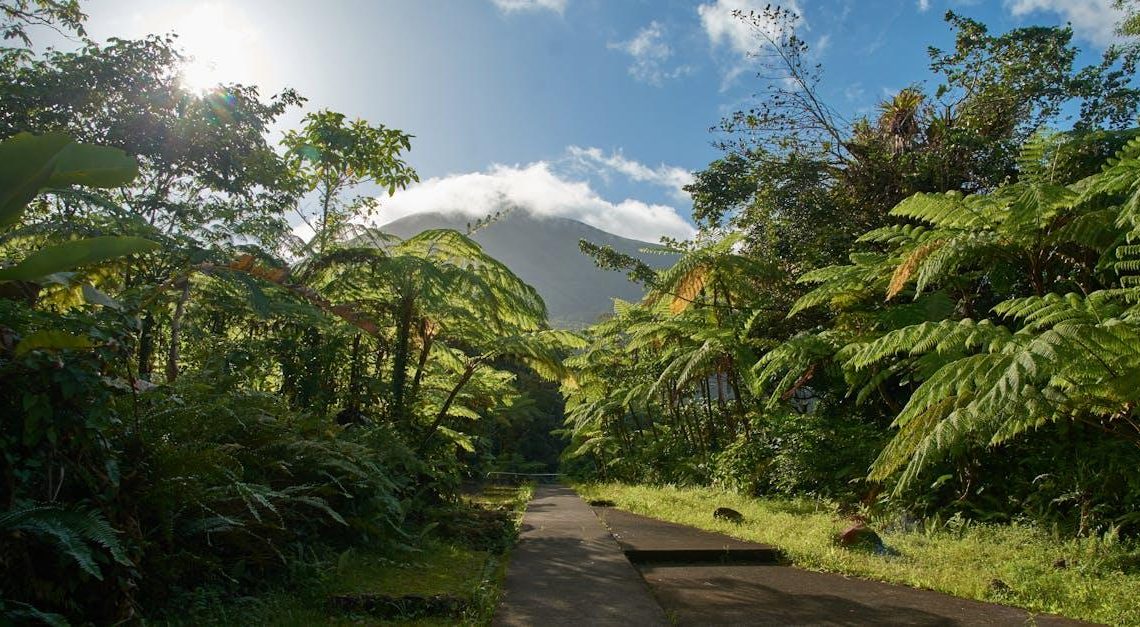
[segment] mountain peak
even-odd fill
[[[668,256],[640,252],[644,248],[655,248],[654,244],[618,236],[570,218],[536,215],[522,209],[506,212],[470,236],[488,252],[537,290],[547,304],[551,325],[560,328],[580,328],[596,322],[600,317],[611,312],[614,297],[634,302],[644,296],[644,288],[628,280],[624,273],[597,268],[592,259],[579,251],[578,241],[583,239],[598,245],[610,246],[619,252],[633,256],[654,267],[665,267],[673,260]],[[478,219],[459,213],[432,212],[415,214],[389,222],[379,228],[383,231],[405,239],[428,229],[447,228],[465,232]]]

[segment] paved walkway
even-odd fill
[[[666,522],[611,508],[594,508],[595,513],[610,530],[628,559],[636,565],[657,563],[710,564],[779,564],[783,559],[781,552],[775,547],[737,539],[724,535]]]
[[[698,557],[711,546],[722,545],[728,554],[764,547],[725,536],[612,509],[598,507],[596,511],[623,545],[642,551],[665,550],[671,559],[664,563],[643,563],[638,567],[660,603],[677,625],[1031,625],[1048,626],[1079,625],[1083,623],[1049,615],[1033,615],[1022,609],[973,601],[925,590],[810,571],[769,563],[726,564],[686,563],[679,547],[693,546]]]
[[[524,518],[520,541],[512,553],[507,573],[504,597],[492,624],[498,625],[724,625],[1081,625],[1056,616],[1033,615],[1021,609],[972,601],[933,592],[778,565],[779,553],[772,548],[608,508],[591,509],[570,489],[557,486],[539,486]]]
[[[538,486],[524,517],[519,542],[510,555],[503,599],[493,620],[494,625],[515,626],[576,625],[582,627],[597,625],[669,625],[665,615],[640,574],[625,557],[618,545],[587,504],[570,489],[562,486]]]

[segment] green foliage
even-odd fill
[[[184,58],[171,37],[152,36],[139,40],[112,39],[102,46],[89,41],[74,51],[52,51],[5,65],[0,73],[0,138],[27,132],[40,134],[63,133],[79,142],[118,148],[135,159],[140,173],[130,186],[99,194],[69,195],[53,204],[51,213],[30,216],[29,223],[52,223],[58,233],[87,228],[103,235],[112,224],[116,232],[155,239],[156,230],[183,247],[135,275],[138,282],[168,280],[172,266],[180,267],[186,262],[186,248],[207,248],[217,243],[258,242],[272,247],[289,243],[289,226],[284,214],[295,206],[300,187],[287,163],[267,140],[266,131],[287,109],[300,103],[300,96],[288,90],[264,100],[255,87],[228,85],[200,95],[184,89],[178,78]]]
[[[0,34],[5,42],[15,39],[29,48],[32,44],[26,28],[33,25],[49,25],[56,26],[81,36],[87,35],[82,25],[87,16],[81,12],[79,0],[13,0],[0,6],[0,13],[3,17],[0,27]],[[3,48],[5,54],[12,49]]]
[[[952,50],[930,49],[931,68],[943,84],[930,92],[913,85],[882,101],[876,114],[842,125],[816,91],[819,72],[805,64],[807,45],[794,32],[796,17],[779,9],[736,16],[747,24],[778,23],[782,29],[757,31],[757,42],[770,66],[755,104],[723,121],[725,155],[694,176],[694,216],[703,230],[673,268],[656,274],[604,251],[592,251],[602,264],[632,268],[653,291],[642,303],[616,303],[614,316],[590,329],[591,346],[566,361],[576,372],[576,386],[567,386],[567,429],[573,437],[566,462],[604,479],[717,485],[758,494],[820,495],[869,508],[905,509],[919,515],[1009,522],[1025,516],[1078,535],[1137,531],[1130,509],[1138,493],[1123,467],[1140,460],[1136,354],[1140,219],[1136,129],[1116,130],[1133,121],[1140,97],[1131,77],[1137,48],[1113,48],[1099,65],[1079,68],[1069,28],[1026,27],[995,35],[977,21],[947,13],[956,37]],[[1082,111],[1072,130],[1056,133],[1063,109]]]
[[[143,238],[124,236],[105,236],[68,241],[40,249],[21,260],[16,265],[6,268],[0,269],[0,281],[32,280],[85,265],[93,264],[130,255],[154,251],[160,247],[157,243]]]
[[[755,367],[759,390],[769,390],[773,406],[790,396],[821,367],[840,367],[860,403],[885,397],[898,432],[881,451],[868,479],[892,482],[897,497],[919,498],[914,485],[948,460],[960,460],[951,475],[968,494],[980,470],[972,467],[978,447],[997,448],[1062,421],[1087,424],[1131,443],[1140,441],[1133,414],[1136,332],[1128,265],[1109,262],[1130,253],[1126,237],[1129,187],[1118,182],[1130,164],[1127,147],[1104,171],[1068,184],[1057,164],[1069,148],[1063,139],[1038,138],[1026,145],[1019,160],[1022,179],[984,194],[918,194],[900,203],[890,214],[908,222],[871,231],[859,240],[884,252],[851,256],[855,264],[816,271],[800,279],[821,284],[798,301],[789,316],[823,305],[843,312],[828,329],[797,336],[764,355]],[[898,314],[909,305],[891,303],[903,293],[919,301],[937,294],[957,300],[954,307],[932,317],[898,325],[907,318]],[[1078,526],[1082,534],[1089,529],[1088,501]],[[1027,485],[1022,488],[1031,501],[1037,488]],[[993,317],[970,317],[989,308]],[[1122,514],[1119,502],[1107,518]],[[1105,491],[1098,500],[1113,501]],[[1006,506],[991,502],[990,511]]]
[[[258,589],[361,545],[396,551],[453,512],[460,481],[494,467],[530,468],[526,433],[564,419],[567,466],[599,477],[724,486],[756,494],[813,495],[878,512],[906,509],[969,531],[970,519],[1015,522],[1024,515],[1080,536],[1118,537],[1136,531],[1140,305],[1140,142],[1137,131],[1111,131],[1136,117],[1135,46],[1112,47],[1100,65],[1077,69],[1069,29],[1032,27],[993,36],[979,23],[949,13],[955,48],[931,51],[932,68],[944,83],[931,94],[910,86],[881,104],[876,115],[843,124],[814,90],[819,78],[789,11],[773,9],[739,18],[784,28],[757,30],[783,77],[760,91],[761,103],[724,121],[729,151],[689,185],[702,232],[693,242],[664,244],[679,260],[660,273],[629,257],[584,245],[600,264],[627,269],[651,291],[642,303],[615,302],[614,315],[581,335],[550,330],[540,296],[465,234],[437,229],[403,241],[353,224],[377,202],[354,191],[376,186],[392,194],[418,179],[404,158],[412,135],[328,110],[308,113],[277,150],[266,131],[303,98],[289,90],[265,99],[253,86],[229,85],[197,95],[179,85],[183,55],[170,37],[88,42],[74,51],[0,50],[0,230],[0,416],[0,584],[5,620],[123,622]],[[82,34],[82,16],[74,2],[18,1],[3,5],[3,36],[28,44],[25,26],[45,21]],[[310,243],[293,237],[287,216],[314,192],[320,206]],[[1081,118],[1069,134],[1040,133],[1078,102]],[[801,501],[783,509],[811,515],[815,506]],[[548,458],[559,441],[550,436],[537,447]],[[1080,615],[1113,620],[1122,615],[1082,609]],[[1035,591],[1026,604],[1050,609]],[[878,573],[868,561],[853,572]],[[1133,14],[1122,32],[1135,35]]]
[[[101,515],[95,512],[65,509],[55,506],[24,504],[12,508],[0,515],[0,533],[13,534],[26,534],[49,541],[58,547],[62,555],[72,560],[86,573],[97,579],[103,578],[91,547],[98,547],[120,564],[131,565],[113,529]]]
[[[311,418],[293,413],[272,395],[219,389],[214,378],[210,383],[185,378],[167,399],[164,394],[149,401],[153,408],[141,420],[150,445],[145,448],[147,474],[138,477],[139,520],[156,534],[145,567],[152,579],[144,582],[148,598],[161,602],[168,590],[243,580],[248,585],[291,552],[293,543],[318,541],[335,546],[365,538],[382,545],[400,539],[399,526],[405,514],[400,496],[411,489],[408,472],[397,445],[375,446],[386,435],[383,430],[365,433],[323,432]]]
[[[0,204],[0,228],[9,227],[20,219],[29,203],[43,190],[76,185],[91,187],[114,187],[126,185],[136,177],[138,170],[135,160],[116,149],[75,143],[67,135],[57,134],[38,136],[22,133],[0,142]],[[105,236],[73,240],[41,248],[19,260],[15,265],[0,269],[0,281],[31,281],[81,266],[154,250],[159,247],[155,242],[136,237]]]
[[[349,624],[379,620],[379,617],[330,608],[329,598],[384,594],[406,604],[406,611],[393,612],[392,623],[487,625],[497,605],[505,572],[505,556],[497,553],[499,548],[512,544],[532,489],[528,486],[506,488],[488,485],[482,494],[464,496],[463,500],[436,513],[443,521],[408,547],[359,546],[319,556],[297,578],[253,598],[211,598],[204,593],[177,614],[165,617],[164,623],[179,625],[224,624],[271,624],[278,625]],[[458,600],[460,612],[443,615],[423,613],[423,605],[415,600],[441,594]]]
[[[4,190],[0,198],[0,227],[6,227],[18,221],[26,205],[44,189],[62,187],[74,184],[95,187],[116,187],[128,184],[137,176],[138,168],[136,162],[117,149],[75,143],[69,136],[58,133],[40,136],[22,133],[0,142],[0,189]]]
[[[362,120],[347,122],[343,114],[327,110],[306,114],[301,129],[288,132],[282,142],[287,151],[293,167],[308,192],[318,192],[321,211],[314,226],[314,251],[323,252],[344,232],[349,220],[358,210],[373,210],[376,200],[366,197],[358,197],[343,205],[342,193],[362,183],[372,183],[386,189],[389,196],[419,178],[399,155],[411,147],[411,135],[381,125],[373,126]]]
[[[347,219],[374,204],[344,197],[359,184],[380,185],[392,193],[417,179],[401,155],[410,148],[411,134],[324,111],[307,115],[301,129],[287,133],[282,155],[267,140],[267,129],[302,98],[290,90],[264,100],[254,86],[227,85],[205,94],[189,93],[178,80],[184,58],[171,38],[151,37],[33,55],[12,48],[0,51],[0,259],[0,410],[6,418],[0,425],[0,539],[4,620],[133,622],[193,600],[245,593],[288,577],[310,557],[365,544],[383,549],[413,543],[426,526],[427,511],[455,500],[461,478],[476,472],[459,457],[487,454],[489,427],[533,418],[536,404],[518,378],[567,378],[561,359],[582,340],[547,328],[545,305],[537,293],[462,233],[435,230],[402,242],[371,231],[352,232]],[[58,19],[64,27],[83,20],[72,3],[20,2],[4,4],[4,34],[23,40],[26,24]],[[320,193],[323,211],[315,247],[293,239],[287,215],[312,190]]]

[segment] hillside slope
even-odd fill
[[[657,268],[666,267],[672,262],[674,256],[644,253],[639,249],[655,246],[649,243],[617,236],[574,220],[554,217],[539,217],[517,209],[476,232],[473,237],[491,255],[505,264],[517,275],[536,289],[546,302],[552,326],[560,328],[579,328],[595,322],[600,316],[612,312],[612,299],[637,300],[643,296],[643,288],[627,279],[623,273],[598,269],[590,258],[580,252],[578,242],[583,239],[599,245],[608,245],[620,252],[634,256]],[[381,226],[382,231],[406,238],[430,229],[449,228],[465,232],[470,218],[460,215],[447,215],[440,213],[425,213],[405,217]]]

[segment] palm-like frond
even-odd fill
[[[100,513],[58,506],[25,503],[0,513],[0,531],[18,531],[44,538],[54,544],[62,554],[73,561],[86,573],[101,580],[103,576],[93,547],[100,547],[116,562],[123,565],[131,565],[113,528]]]

